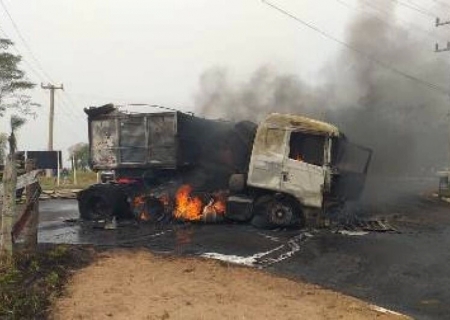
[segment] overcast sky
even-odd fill
[[[65,93],[58,92],[56,99],[55,132],[55,149],[66,151],[69,146],[87,139],[87,128],[83,107],[111,102],[159,104],[184,110],[195,110],[194,99],[201,73],[216,66],[227,68],[236,80],[244,79],[260,66],[269,65],[279,71],[294,74],[313,84],[320,80],[318,76],[323,65],[340,51],[342,47],[272,9],[258,0],[38,0],[3,0],[18,28],[34,55],[24,45],[4,10],[0,7],[0,34],[13,40],[28,63],[22,65],[31,80],[37,83],[52,81],[56,84],[64,83]],[[360,11],[350,9],[338,0],[274,0],[275,3],[340,39],[345,39],[345,31],[350,19]],[[37,119],[29,121],[19,134],[19,149],[43,150],[47,147],[49,94],[38,86],[33,91],[34,100],[42,105]],[[432,31],[434,20],[399,7],[399,15]],[[429,7],[433,0],[414,0]],[[381,7],[390,0],[378,0],[373,3]],[[0,131],[8,130],[4,120]],[[344,0],[355,7],[356,1]]]

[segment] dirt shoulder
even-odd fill
[[[300,319],[405,319],[405,317],[374,310],[373,306],[357,299],[312,285],[277,277],[258,270],[233,266],[213,261],[191,258],[173,258],[156,256],[144,250],[130,251],[119,250],[100,254],[95,263],[77,272],[68,283],[65,296],[55,301],[51,318],[56,319]]]

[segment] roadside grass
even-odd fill
[[[61,174],[60,179],[60,184],[58,187],[56,177],[52,177],[40,176],[39,179],[40,184],[43,190],[49,190],[72,189],[83,189],[97,182],[97,173],[90,171],[78,171],[77,174],[77,184],[74,184],[73,172],[69,172],[66,180]]]
[[[49,308],[53,300],[61,294],[63,287],[71,273],[75,270],[88,265],[94,258],[94,250],[87,247],[77,246],[57,245],[44,248],[40,248],[37,253],[23,253],[15,254],[11,261],[0,261],[0,319],[45,319],[48,315]]]

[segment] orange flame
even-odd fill
[[[182,185],[178,190],[176,194],[174,214],[174,218],[185,220],[194,220],[192,221],[200,220],[202,213],[203,204],[201,199],[199,197],[195,197],[191,196],[192,187],[188,185]]]
[[[140,196],[136,196],[133,200],[133,206],[139,213],[138,218],[143,221],[147,221],[150,220],[150,215],[146,212],[145,207],[145,196],[143,195],[138,195]]]
[[[217,192],[212,196],[214,196],[214,200],[213,207],[217,214],[222,215],[224,215],[226,210],[226,196],[227,196],[225,192]]]

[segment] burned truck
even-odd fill
[[[107,183],[96,184],[78,193],[80,217],[84,219],[136,218],[142,220],[161,221],[165,220],[216,221],[227,220],[251,223],[259,227],[300,227],[306,224],[315,224],[328,213],[340,207],[347,201],[357,199],[362,192],[372,152],[370,149],[353,144],[333,125],[302,116],[276,113],[270,114],[258,124],[247,121],[236,122],[206,119],[175,110],[157,109],[147,112],[134,114],[122,111],[111,104],[103,106],[87,108],[89,134],[90,164],[94,171],[114,171],[115,179]]]

